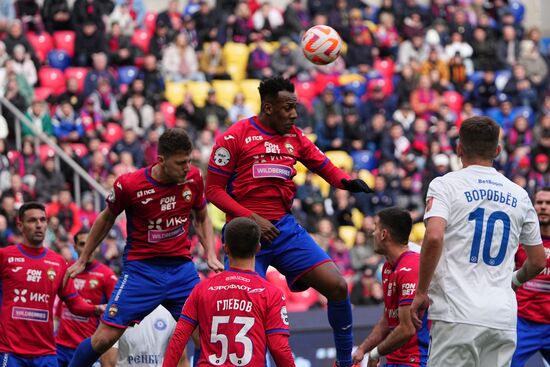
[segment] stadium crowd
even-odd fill
[[[97,181],[109,190],[117,176],[155,162],[158,137],[168,126],[184,127],[193,138],[195,164],[205,170],[216,137],[234,122],[259,112],[258,84],[260,79],[279,74],[294,80],[299,101],[297,123],[337,165],[366,180],[376,193],[360,196],[341,190],[333,190],[299,165],[293,214],[335,261],[349,281],[353,304],[382,303],[382,289],[376,277],[383,259],[371,247],[375,212],[396,205],[409,210],[415,223],[412,241],[421,241],[424,200],[430,180],[460,167],[455,151],[459,122],[475,114],[487,114],[502,127],[501,143],[504,148],[496,163],[497,168],[531,193],[550,182],[550,140],[549,39],[542,39],[539,29],[522,27],[524,7],[518,0],[433,0],[426,7],[415,0],[382,0],[379,7],[356,0],[293,0],[282,10],[273,2],[218,0],[214,7],[208,1],[170,2],[167,9],[157,14],[147,10],[143,0],[16,0],[0,0],[0,89],[3,95],[30,119],[36,128],[52,138]],[[57,159],[47,144],[36,151],[34,131],[22,126],[22,151],[15,150],[16,117],[3,107],[0,128],[0,247],[20,241],[15,223],[19,206],[32,199],[47,203],[48,225],[46,243],[69,260],[76,256],[71,238],[81,229],[90,227],[97,215],[90,188],[83,184],[80,208],[73,201],[73,170]],[[331,65],[317,66],[306,60],[299,46],[301,32],[315,24],[328,24],[339,32],[346,44],[341,56]],[[110,232],[101,248],[101,260],[118,272],[126,233],[123,220]],[[289,299],[289,310],[301,310],[324,302],[312,290]],[[201,246],[195,246],[197,267],[207,276],[208,268],[200,254]],[[217,233],[224,223],[219,211],[210,207]],[[276,275],[267,275],[274,283],[285,283]]]

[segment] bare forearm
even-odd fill
[[[112,228],[114,224],[116,218],[108,212],[108,209],[106,209],[98,216],[91,229],[87,240],[81,255],[81,257],[85,259],[89,259],[95,250],[101,243],[106,236]]]
[[[364,353],[366,353],[371,350],[384,340],[390,331],[388,327],[384,317],[382,317],[375,326],[367,338],[363,341],[359,347]]]
[[[407,343],[414,334],[415,329],[411,323],[410,327],[406,327],[401,324],[395,328],[382,342],[377,345],[380,355],[386,355],[391,353],[398,349]]]
[[[539,275],[542,270],[544,270],[545,266],[541,266],[544,264],[537,263],[529,259],[528,258],[519,270],[518,269],[517,276],[518,280],[522,283],[524,283]]]
[[[193,224],[195,228],[200,242],[204,249],[207,256],[215,253],[213,230],[212,224],[208,216],[204,216],[206,217],[201,220],[195,220]]]

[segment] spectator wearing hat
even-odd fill
[[[498,92],[495,83],[495,73],[490,70],[483,72],[483,78],[475,88],[474,93],[475,98],[474,101],[475,106],[479,108],[484,109],[497,106],[498,102],[497,96]]]
[[[126,65],[134,65],[134,47],[131,45],[129,36],[122,33],[122,29],[121,25],[117,22],[112,22],[111,25],[110,30],[107,36],[107,51],[112,64],[117,66]]]
[[[542,153],[538,153],[534,158],[534,163],[531,171],[528,178],[529,186],[532,190],[530,191],[534,192],[538,188],[547,187],[550,183],[550,171],[549,166],[550,160],[549,156]]]
[[[416,119],[416,115],[412,109],[410,103],[407,101],[400,104],[392,115],[392,120],[401,124],[406,132],[408,131]]]
[[[40,202],[50,202],[53,196],[65,187],[65,177],[55,168],[55,158],[52,156],[46,158],[45,162],[37,169],[36,174],[35,193],[36,191],[36,200]]]
[[[35,99],[27,110],[25,114],[28,120],[30,120],[35,129],[36,130],[43,133],[48,136],[53,136],[53,127],[50,115],[48,110],[44,102],[40,100]],[[30,136],[35,136],[34,131],[25,124],[22,124],[22,134],[23,138]]]
[[[57,108],[52,122],[54,129],[54,136],[60,141],[79,142],[84,136],[84,128],[81,122],[69,101],[65,100],[60,103]]]

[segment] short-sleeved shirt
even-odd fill
[[[443,250],[429,289],[429,296],[433,302],[430,307],[429,319],[463,323],[512,331],[516,329],[517,304],[515,294],[511,287],[511,280],[514,267],[514,257],[520,242],[527,246],[542,244],[537,216],[527,192],[491,167],[473,165],[434,179],[430,184],[427,196],[425,219],[440,217],[447,222],[445,232]]]
[[[185,257],[190,258],[190,243],[188,237],[188,228],[191,220],[190,213],[192,209],[202,209],[206,204],[203,179],[199,169],[192,165],[186,179],[183,183],[165,184],[156,181],[151,174],[152,165],[132,173],[122,175],[116,179],[113,189],[107,199],[108,207],[115,215],[119,215],[122,211],[126,211],[127,221],[127,241],[123,257],[128,260],[137,260],[158,257]]]
[[[225,133],[219,136],[213,149],[208,167],[209,173],[223,175],[229,178],[227,192],[244,207],[270,220],[279,220],[289,212],[295,195],[296,187],[293,178],[297,172],[294,166],[298,160],[309,169],[314,172],[323,168],[329,161],[323,152],[309,140],[299,128],[293,126],[287,134],[280,135],[261,124],[256,116],[236,122]]]
[[[67,285],[63,289],[63,280],[67,267],[66,262],[62,256],[46,248],[31,248],[20,245],[13,245],[0,249],[0,273],[1,295],[0,318],[0,352],[7,352],[26,357],[33,357],[57,354],[53,330],[53,306],[57,294],[61,300],[66,301],[78,296],[72,280],[68,280]]]
[[[107,266],[96,261],[94,261],[87,266],[83,272],[77,275],[74,279],[74,284],[75,288],[79,293],[88,303],[95,304],[106,304],[117,282],[116,274]],[[71,312],[65,303],[61,303],[60,321],[56,337],[56,343],[69,348],[76,348],[82,340],[92,335],[98,326],[99,316],[94,316],[86,317],[75,315]]]
[[[546,268],[538,275],[525,283],[517,289],[516,294],[518,305],[518,316],[534,322],[550,324],[550,237],[542,237],[546,258]],[[516,255],[516,267],[519,269],[527,259],[526,251],[520,246]]]
[[[395,329],[400,323],[398,310],[400,306],[410,305],[415,297],[419,273],[419,265],[420,257],[419,253],[412,251],[406,251],[392,264],[386,262],[383,267],[382,272],[382,282],[384,293],[384,312],[388,325],[391,330]],[[401,364],[409,366],[416,366],[425,365],[428,356],[429,336],[429,332],[427,322],[406,344],[386,356],[387,364]]]
[[[199,327],[200,334],[201,357],[198,366],[265,366],[265,354],[267,347],[267,335],[274,334],[289,334],[289,325],[285,301],[282,291],[253,272],[230,269],[200,283],[195,287],[183,308],[180,319]]]

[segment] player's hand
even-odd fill
[[[217,255],[213,254],[207,256],[207,264],[210,270],[211,270],[217,273],[221,272],[224,270],[224,266],[219,260],[216,256]]]
[[[352,355],[352,361],[355,366],[355,364],[359,365],[364,358],[365,354],[365,352],[360,348],[362,347],[358,347],[354,353]]]
[[[359,179],[348,180],[346,179],[342,179],[341,182],[343,185],[345,190],[352,192],[359,192],[370,193],[374,192],[363,180]]]
[[[63,281],[63,287],[65,287],[69,278],[74,278],[79,274],[84,271],[84,270],[86,266],[86,262],[85,260],[84,262],[82,258],[79,258],[75,263],[68,268],[65,274]]]
[[[272,242],[279,234],[280,232],[270,221],[262,217],[255,213],[253,213],[249,218],[253,220],[260,226],[262,237],[261,235],[262,239]]]
[[[419,330],[422,326],[422,322],[425,313],[429,306],[429,298],[427,294],[417,293],[416,294],[410,309],[412,321],[416,329]]]
[[[100,305],[95,305],[95,314],[98,316],[102,315],[105,312],[107,304],[102,304]]]

